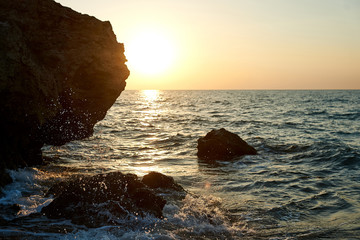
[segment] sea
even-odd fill
[[[2,220],[0,227],[1,239],[156,239],[162,240],[179,239],[360,239],[360,90],[217,90],[171,91],[149,90],[139,91],[125,90],[110,109],[105,118],[96,125],[94,135],[87,139],[71,142],[61,146],[43,146],[43,155],[52,160],[42,166],[25,168],[10,172],[14,182],[4,188],[0,201]],[[163,209],[164,218],[159,219],[150,215],[131,218],[115,225],[106,225],[96,228],[89,228],[83,225],[76,225],[65,219],[49,219],[39,212],[54,199],[45,193],[54,183],[68,179],[75,175],[92,175],[114,171],[137,174],[140,178],[153,170],[172,177],[188,192],[184,198],[168,202]],[[258,151],[257,155],[237,157],[231,160],[207,162],[197,158],[197,140],[213,129],[223,128],[237,134]],[[14,203],[21,208],[15,211]]]

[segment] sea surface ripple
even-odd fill
[[[9,211],[2,210],[9,221],[0,231],[0,236],[24,236],[28,238],[81,239],[172,239],[360,239],[360,90],[302,91],[134,91],[125,90],[103,120],[96,125],[94,136],[88,139],[72,142],[60,147],[44,146],[44,154],[54,160],[45,166],[11,172],[15,182],[4,189],[5,195],[0,200],[0,204],[7,206],[16,203],[23,209],[15,218]],[[94,229],[74,225],[69,222],[50,220],[37,214],[42,207],[52,201],[43,194],[54,182],[80,174],[86,175],[117,170],[142,176],[151,171],[157,171],[171,176],[190,193],[182,202],[169,202],[164,209],[165,219],[159,220],[153,218],[137,219],[120,227],[110,226]],[[240,157],[230,161],[217,161],[209,164],[196,158],[197,139],[213,129],[224,128],[237,134],[258,150],[258,155]]]

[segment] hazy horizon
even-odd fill
[[[131,1],[99,0],[85,1],[57,0],[63,5],[82,13],[92,15],[103,21],[109,20],[119,42],[125,43],[125,54],[129,60],[128,64],[131,72],[126,89],[131,90],[151,89],[168,90],[203,90],[229,89],[242,90],[299,90],[360,89],[360,1],[350,0],[320,0],[316,1],[274,0],[270,1],[246,0],[224,0],[175,1],[166,0],[144,1]]]

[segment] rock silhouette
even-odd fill
[[[166,189],[171,189],[177,191],[184,191],[184,189],[180,185],[176,183],[172,177],[156,172],[150,172],[150,173],[144,176],[142,180],[142,182],[150,188],[155,189],[159,188]]]
[[[253,155],[257,153],[257,152],[253,147],[249,145],[237,135],[228,131],[223,128],[217,130],[213,130],[205,135],[207,136],[202,137],[198,139],[198,144],[197,148],[198,150],[197,155],[200,159],[207,160],[227,160],[237,156],[246,155]]]
[[[129,72],[125,64],[124,45],[117,42],[110,23],[101,21],[93,17],[78,13],[51,0],[18,0],[14,1],[0,0],[0,141],[0,187],[11,181],[4,169],[13,169],[42,163],[41,148],[43,144],[60,145],[73,140],[89,137],[93,132],[93,125],[104,118],[107,111],[124,89]]]
[[[117,219],[123,219],[132,214],[136,216],[143,216],[147,213],[159,218],[162,218],[162,210],[166,202],[164,198],[155,194],[153,190],[140,181],[136,175],[132,174],[123,174],[119,171],[106,174],[101,174],[89,177],[85,177],[74,180],[70,182],[62,182],[55,185],[49,190],[49,194],[55,195],[55,200],[41,210],[48,218],[62,218],[71,219],[72,223],[83,224],[89,227],[96,227],[108,224],[116,224]],[[163,176],[158,180],[158,184],[167,188],[172,188],[174,184],[182,189],[182,187],[174,182],[170,186],[167,180],[172,178],[159,173],[152,173],[152,175]]]

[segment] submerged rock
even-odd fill
[[[10,180],[4,170],[6,168],[12,169],[42,163],[41,148],[43,144],[60,145],[73,140],[89,137],[93,132],[93,125],[105,117],[107,111],[124,89],[129,72],[125,63],[124,48],[123,44],[118,43],[109,22],[103,22],[93,17],[75,12],[69,8],[64,7],[52,0],[18,0],[14,1],[0,0],[0,131],[0,187]]]
[[[230,159],[237,156],[246,155],[255,155],[257,152],[253,147],[249,145],[237,135],[228,131],[223,128],[217,130],[213,130],[204,137],[198,138],[198,144],[197,148],[198,150],[197,155],[200,159],[209,160],[225,160]]]
[[[80,178],[67,183],[60,183],[56,186],[50,189],[50,193],[56,196],[54,200],[47,206],[41,210],[48,218],[62,218],[71,219],[74,224],[83,224],[89,227],[96,227],[108,224],[116,224],[117,219],[123,219],[131,215],[138,216],[142,216],[149,214],[159,218],[162,218],[162,210],[167,201],[164,198],[155,194],[155,192],[138,179],[137,175],[131,174],[123,174],[119,171],[106,174],[101,174],[89,177]],[[171,178],[166,176],[160,179],[159,185],[165,186],[168,183],[163,183],[164,179]],[[178,185],[174,182],[173,185]]]

